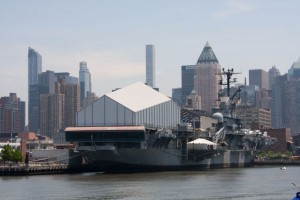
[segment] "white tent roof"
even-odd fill
[[[170,98],[155,90],[151,87],[141,82],[138,82],[133,84],[117,90],[113,92],[106,94],[106,96],[121,104],[131,110],[135,112],[163,103],[171,100]]]
[[[202,138],[199,138],[190,142],[187,143],[190,144],[200,144],[213,145],[217,145],[217,144],[210,141]]]

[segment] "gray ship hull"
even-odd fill
[[[218,168],[247,167],[254,165],[254,151],[235,150],[237,151],[231,150],[221,152],[209,157],[201,156],[197,159],[197,153],[193,159],[193,154],[189,154],[189,158],[181,155],[183,154],[180,150],[156,149],[118,149],[114,150],[104,150],[86,151],[84,154],[88,162],[89,162],[100,171],[111,172],[132,172],[149,171],[184,170],[196,170]]]

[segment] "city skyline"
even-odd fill
[[[224,68],[232,68],[243,73],[242,77],[238,81],[243,83],[244,77],[248,77],[249,69],[263,69],[267,71],[275,64],[283,75],[300,56],[298,48],[300,45],[299,34],[297,9],[300,3],[294,0],[287,3],[279,1],[224,1],[220,2],[202,1],[192,1],[185,3],[178,1],[160,1],[142,2],[131,0],[117,3],[103,1],[73,2],[71,6],[69,1],[59,1],[43,2],[31,0],[22,3],[15,1],[3,1],[0,10],[0,26],[5,28],[0,34],[1,49],[0,60],[2,78],[0,84],[6,86],[1,89],[1,96],[5,96],[10,93],[15,93],[28,104],[27,49],[32,46],[43,58],[43,71],[49,70],[61,72],[69,72],[73,76],[78,77],[78,63],[84,59],[89,65],[89,70],[92,76],[93,91],[100,97],[114,89],[139,81],[145,82],[146,61],[144,48],[146,44],[153,44],[156,48],[156,85],[162,93],[171,96],[172,88],[181,87],[181,65],[195,65],[204,45],[208,41],[218,56],[219,64]]]

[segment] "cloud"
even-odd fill
[[[131,60],[120,54],[115,52],[114,53],[110,52],[102,52],[101,54],[95,55],[89,58],[88,63],[88,67],[92,77],[92,85],[93,83],[92,89],[97,95],[101,95],[110,91],[116,88],[123,87],[129,84],[139,81],[145,81],[145,63]]]
[[[249,1],[239,0],[228,0],[228,9],[226,10],[219,11],[214,13],[213,16],[214,18],[221,19],[226,18],[231,16],[236,15],[243,13],[250,12],[257,10],[261,8],[261,6],[251,4],[251,5],[247,2]]]
[[[143,75],[145,70],[144,63],[136,61],[130,60],[124,56],[121,55],[117,53],[105,52],[100,54],[92,56],[88,62],[92,73],[98,76],[102,79],[118,79],[134,77]]]
[[[81,52],[80,53],[76,52],[65,54],[60,54],[56,52],[46,50],[43,54],[43,64],[43,71],[49,70],[57,72],[69,72],[71,76],[79,77],[79,64],[82,60],[87,62],[87,66],[91,74],[92,82],[92,90],[98,94],[96,95],[100,95],[104,93],[109,92],[113,89],[120,87],[139,81],[144,82],[145,80],[145,61],[139,59],[133,60],[128,54],[120,52],[116,50],[110,51],[104,51],[100,50]]]
[[[60,54],[56,52],[51,51],[47,51],[43,53],[43,71],[50,70],[57,72],[69,72],[72,76],[79,77],[79,64],[82,60],[87,62],[87,66],[92,75],[99,77],[103,79],[116,79],[124,77],[140,76],[140,75],[144,74],[144,63],[135,60],[131,60],[127,55],[118,53],[117,51],[101,51],[79,52],[64,54]]]

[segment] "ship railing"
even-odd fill
[[[146,128],[153,129],[164,129],[173,130],[177,128],[173,126],[164,126],[155,124],[151,124],[145,123],[143,124]]]
[[[112,151],[116,150],[116,147],[111,145],[107,146],[77,146],[76,150],[79,151],[83,151],[98,150],[105,150]]]

